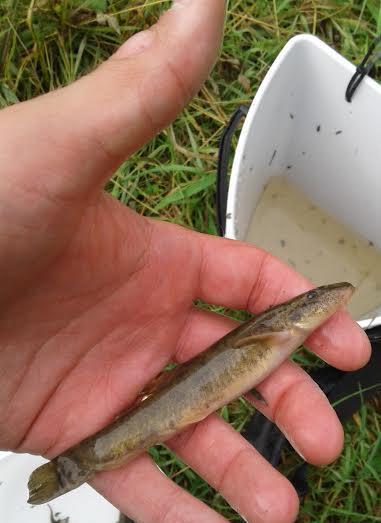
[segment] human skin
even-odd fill
[[[173,120],[208,76],[220,46],[225,6],[221,0],[182,0],[166,13],[154,27],[129,39],[116,54],[94,72],[63,89],[0,111],[0,154],[2,173],[0,180],[0,273],[2,277],[0,332],[0,448],[54,456],[104,426],[135,399],[138,392],[170,361],[185,362],[232,328],[235,322],[192,307],[196,298],[224,306],[257,312],[311,288],[310,283],[267,253],[251,245],[203,235],[183,228],[140,216],[102,192],[103,185],[119,164]],[[170,441],[170,447],[225,497],[250,523],[287,523],[295,520],[299,501],[290,483],[267,463],[240,435],[215,414]],[[296,449],[310,462],[321,465],[333,461],[342,449],[343,435],[339,421],[322,392],[298,366],[287,361],[257,388],[268,403],[258,407],[283,430]],[[218,523],[226,520],[162,475],[146,454],[125,467],[98,475],[91,484],[119,509],[140,523]],[[342,310],[308,340],[308,347],[334,366],[347,370],[361,367],[369,358],[370,346],[362,330]]]

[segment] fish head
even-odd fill
[[[261,318],[259,327],[263,329],[270,329],[276,332],[288,332],[299,333],[305,338],[348,302],[355,289],[350,283],[342,282],[315,288],[300,295],[265,312]]]
[[[289,307],[285,309],[284,321],[289,323],[290,326],[308,335],[321,325],[348,302],[352,295],[355,289],[350,283],[342,282],[323,286],[313,289],[297,297],[289,302]]]
[[[313,331],[320,326],[349,301],[355,289],[351,284],[344,282],[319,287],[306,292],[288,301],[275,306],[242,325],[227,337],[229,347],[248,351],[253,360],[261,369],[261,380],[267,376],[299,347],[300,347]]]

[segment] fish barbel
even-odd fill
[[[298,348],[310,334],[348,301],[355,289],[350,283],[337,283],[316,288],[272,308],[242,324],[188,362],[160,375],[143,394],[141,401],[106,427],[33,471],[28,482],[30,496],[28,502],[32,504],[44,503],[76,488],[91,478],[96,472],[120,467],[154,445],[164,442],[188,426],[199,421],[240,395],[247,392],[263,380]]]

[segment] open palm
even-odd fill
[[[0,155],[3,174],[0,181],[0,267],[2,278],[0,337],[0,448],[53,456],[98,430],[134,401],[137,394],[169,361],[185,361],[233,327],[233,321],[192,308],[195,298],[231,307],[258,311],[309,288],[308,282],[259,249],[237,242],[209,237],[172,225],[142,218],[101,191],[104,182],[122,160],[144,143],[175,116],[207,75],[218,48],[225,6],[221,0],[177,2],[155,27],[132,38],[105,64],[89,76],[64,89],[3,111],[0,115]],[[223,495],[250,522],[291,522],[297,511],[297,497],[290,484],[264,461],[249,444],[217,416],[212,416],[172,440],[169,445]],[[298,451],[315,464],[333,461],[342,446],[342,429],[325,397],[302,370],[288,361],[259,387],[269,404],[262,410],[278,424]],[[124,468],[98,475],[91,484],[124,512],[142,523],[172,523],[221,522],[225,520],[164,477],[145,454]],[[360,329],[342,311],[309,340],[311,348],[332,364],[345,369],[357,368],[368,360],[369,346]]]

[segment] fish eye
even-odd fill
[[[307,298],[309,299],[313,299],[317,297],[317,292],[315,291],[310,291],[309,293],[308,291]]]

